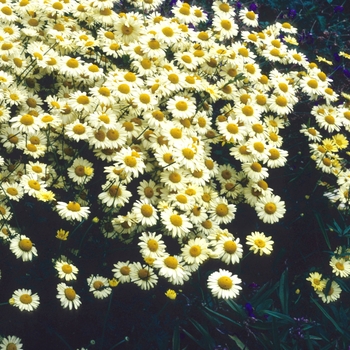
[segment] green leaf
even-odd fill
[[[242,308],[242,307],[237,304],[237,303],[232,300],[228,300],[230,299],[226,300],[226,302],[232,310],[236,311],[242,318],[246,318],[246,314]]]
[[[328,249],[332,250],[331,249],[331,247],[328,235],[325,229],[324,223],[319,213],[315,212],[314,213],[314,214],[316,218],[320,228],[325,240],[328,247]]]
[[[202,340],[203,340],[206,347],[208,347],[208,349],[213,349],[215,346],[215,342],[213,338],[210,335],[207,329],[205,328],[198,322],[194,319],[188,319],[201,334],[202,336]]]
[[[288,305],[289,297],[288,278],[288,270],[285,270],[282,274],[279,283],[279,297],[281,304],[282,312],[286,314],[288,314]]]
[[[205,309],[211,313],[228,321],[235,324],[236,325],[240,327],[244,327],[241,324],[235,321],[230,318],[215,311],[210,309],[211,308],[205,307]]]
[[[233,336],[229,335],[230,338],[235,341],[235,342],[239,348],[239,349],[244,350],[249,350],[249,348],[245,345],[243,343],[237,336]]]
[[[272,316],[274,319],[276,318],[289,323],[295,323],[295,321],[288,315],[283,314],[278,312],[268,310],[264,310],[263,312],[268,315]]]
[[[311,297],[311,299],[315,304],[321,311],[324,315],[334,326],[341,334],[344,334],[344,332],[343,330],[329,314],[315,299]]]
[[[179,328],[178,324],[176,324],[173,332],[172,343],[172,349],[175,350],[180,350],[180,339]]]
[[[320,27],[321,31],[324,31],[326,28],[326,20],[325,16],[319,15],[317,15],[318,20]]]

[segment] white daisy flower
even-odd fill
[[[81,306],[80,296],[76,294],[75,290],[72,287],[68,286],[64,283],[60,283],[57,285],[57,289],[58,293],[56,297],[59,299],[63,308],[69,308],[69,310],[76,309],[77,309]]]
[[[32,242],[27,236],[23,235],[16,235],[15,237],[11,239],[10,244],[10,250],[15,254],[17,259],[21,257],[23,261],[31,261],[33,257],[33,256],[37,256],[37,250],[34,246]]]
[[[15,291],[14,292],[12,296],[13,303],[13,307],[14,306],[20,309],[20,311],[28,311],[30,312],[38,308],[38,307],[40,303],[40,299],[37,293],[32,294],[32,290],[23,289],[19,289]]]
[[[89,287],[89,291],[93,293],[94,297],[98,299],[103,299],[107,297],[111,294],[112,290],[112,289],[109,284],[108,279],[99,275],[92,275],[88,278],[87,279],[87,283]]]
[[[209,276],[207,281],[208,287],[211,291],[214,296],[220,299],[229,299],[237,297],[242,288],[239,284],[243,281],[236,275],[232,275],[230,271],[222,269],[219,269],[219,271],[214,272]]]
[[[82,221],[83,219],[87,219],[90,212],[90,211],[89,207],[83,207],[77,202],[73,201],[67,202],[69,203],[59,201],[58,203],[57,201],[56,209],[61,217],[67,220],[73,220]]]

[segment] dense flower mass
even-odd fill
[[[310,141],[311,157],[320,171],[334,177],[334,185],[326,195],[343,209],[349,209],[350,170],[347,166],[347,134],[350,130],[350,108],[331,87],[332,79],[294,47],[296,30],[290,23],[277,22],[264,29],[259,28],[258,14],[244,7],[238,10],[226,1],[214,1],[210,25],[207,14],[198,7],[177,1],[167,19],[155,11],[163,1],[130,1],[135,8],[125,13],[115,11],[117,1],[11,1],[1,8],[0,85],[0,130],[1,148],[0,207],[1,237],[16,257],[26,261],[36,260],[38,253],[31,239],[23,234],[14,210],[26,200],[50,209],[55,217],[72,226],[71,235],[86,221],[92,221],[102,238],[135,245],[139,253],[139,261],[116,261],[111,272],[120,283],[133,283],[144,290],[155,288],[161,279],[169,284],[182,285],[208,260],[215,259],[230,267],[240,262],[244,252],[243,241],[256,255],[271,254],[274,242],[263,233],[229,232],[226,226],[234,221],[240,205],[246,203],[262,223],[273,224],[279,222],[288,210],[282,197],[273,193],[273,181],[269,182],[270,174],[287,164],[288,153],[283,143],[283,134],[290,124],[289,117],[300,100],[307,99],[313,103],[309,119],[302,124],[300,132]],[[241,279],[227,270],[220,270],[209,275],[208,287],[216,298],[233,298],[239,296]],[[70,283],[78,278],[78,263],[59,256],[52,257],[58,278]],[[107,277],[91,273],[85,277],[90,291],[96,299],[108,298],[112,291]],[[57,285],[57,296],[63,308],[78,309],[82,303],[75,289],[62,282]],[[40,298],[25,289],[14,293],[15,306],[30,311],[38,307]],[[325,303],[336,300],[342,290],[332,281],[332,294],[322,295],[325,282],[314,274],[308,278]],[[330,263],[334,274],[342,278],[350,275],[350,262],[343,257],[334,257]],[[69,240],[68,232],[55,226],[59,243]],[[168,242],[176,242],[177,252],[169,251]],[[170,299],[176,299],[176,292],[170,289],[166,294]],[[79,247],[75,247],[77,256],[86,235],[82,235]]]

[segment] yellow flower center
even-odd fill
[[[178,261],[175,257],[171,256],[168,257],[164,259],[164,263],[167,267],[172,269],[176,269],[178,265]]]
[[[114,141],[118,139],[119,137],[119,133],[118,131],[114,129],[109,129],[111,130],[108,130],[106,135],[109,140]]]
[[[239,129],[237,125],[233,123],[228,123],[230,124],[227,124],[226,128],[229,133],[233,134],[237,134],[239,130]]]
[[[271,215],[275,213],[277,209],[277,208],[276,204],[272,202],[269,202],[265,204],[264,209],[267,214]]]
[[[265,148],[264,144],[261,142],[255,142],[253,145],[254,149],[258,152],[260,153],[264,152]]]
[[[195,153],[192,149],[188,148],[184,148],[183,150],[182,148],[182,153],[185,158],[189,160],[193,159],[195,155]]]
[[[327,115],[324,119],[327,123],[333,125],[335,122],[335,118],[331,115]]]
[[[218,282],[218,285],[221,289],[228,290],[232,288],[233,284],[233,283],[230,277],[224,276],[223,276],[219,278],[217,284]]]
[[[94,281],[93,286],[94,289],[97,290],[98,290],[104,287],[104,283],[102,281],[96,280],[98,281]]]
[[[120,268],[120,273],[125,276],[129,275],[130,271],[130,268],[128,266],[124,266]]]
[[[287,100],[284,96],[278,96],[275,101],[278,106],[283,107],[287,106],[288,101]]]
[[[131,156],[126,156],[124,159],[124,164],[125,162],[126,166],[131,167],[135,167],[137,165],[137,161],[135,157]]]
[[[141,214],[145,217],[151,217],[153,214],[153,209],[151,205],[147,204],[143,204],[141,207]]]
[[[184,101],[178,101],[175,106],[177,110],[182,111],[186,111],[188,108],[188,106],[186,102]]]
[[[72,130],[75,134],[80,135],[84,134],[85,132],[85,126],[81,124],[78,124],[74,126]]]
[[[120,196],[122,192],[119,186],[115,185],[112,185],[109,189],[108,191],[111,197],[118,197]]]
[[[150,276],[150,274],[148,270],[146,269],[141,269],[138,271],[138,275],[140,279],[145,280],[149,278]]]
[[[29,115],[31,114],[26,114],[21,117],[20,122],[24,125],[28,126],[34,124],[34,120],[33,116]]]
[[[221,27],[226,30],[229,31],[231,29],[232,25],[230,21],[225,19],[224,19],[222,20],[221,21]]]
[[[225,252],[227,252],[229,254],[234,254],[236,252],[237,248],[237,246],[235,242],[229,240],[224,243],[224,248]]]
[[[154,239],[149,239],[147,242],[147,246],[151,252],[155,252],[157,251],[159,246],[157,241]]]
[[[70,68],[74,69],[78,68],[79,64],[79,61],[78,60],[74,58],[70,58],[66,63],[66,65]]]
[[[272,160],[275,160],[280,158],[280,153],[277,149],[273,148],[269,150],[270,156],[268,157]]]
[[[254,172],[261,172],[262,168],[262,167],[259,163],[255,162],[254,161],[250,167]]]
[[[23,251],[27,252],[31,250],[33,245],[30,239],[28,239],[24,238],[26,239],[21,239],[18,244],[19,248]]]
[[[32,302],[32,298],[31,295],[24,293],[26,294],[22,294],[19,299],[22,302],[20,303],[26,304],[30,304]]]
[[[130,93],[130,89],[129,85],[124,83],[125,84],[120,84],[118,87],[118,91],[123,94],[127,94]]]
[[[202,250],[201,251],[201,247],[198,245],[194,245],[190,247],[189,253],[192,257],[196,257],[200,255]]]
[[[174,214],[170,216],[170,220],[171,224],[177,227],[183,226],[182,225],[183,221],[181,217],[182,216],[176,215],[178,214]]]
[[[265,241],[261,239],[257,238],[259,239],[255,239],[254,242],[255,245],[260,248],[264,248],[266,245]]]
[[[67,205],[67,209],[73,212],[79,212],[81,208],[80,204],[74,201],[70,201]]]
[[[312,79],[308,81],[307,84],[310,88],[315,89],[318,87],[318,82],[314,79]]]
[[[148,43],[149,48],[153,50],[156,50],[160,48],[160,43],[156,40],[150,40]]]
[[[222,3],[219,5],[219,9],[223,12],[227,12],[226,13],[230,11],[231,8],[230,7],[227,3]]]
[[[249,11],[246,13],[246,17],[250,20],[255,20],[256,16],[254,12],[253,11]]]
[[[62,265],[62,269],[61,267],[62,271],[66,274],[68,274],[72,273],[72,268],[69,264],[66,264]]]
[[[182,178],[180,174],[175,172],[171,173],[169,176],[169,180],[173,183],[178,183],[180,182]]]
[[[39,182],[35,180],[29,180],[28,182],[28,186],[33,189],[37,191],[39,191],[41,187]]]
[[[219,217],[223,217],[227,215],[229,213],[228,206],[226,204],[222,203],[220,204],[218,204],[215,211],[216,211],[216,213]]]
[[[339,270],[343,271],[344,269],[344,264],[340,262],[337,262],[335,265],[335,267]]]
[[[9,195],[14,196],[18,195],[18,192],[16,188],[10,187],[6,189],[6,191]]]
[[[73,288],[69,287],[64,290],[65,297],[69,300],[72,301],[75,299],[76,295],[76,293]]]
[[[244,106],[242,109],[242,113],[247,116],[248,116],[248,117],[253,115],[254,113],[254,109],[250,106]]]

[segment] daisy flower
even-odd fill
[[[233,220],[235,216],[236,208],[237,207],[233,204],[228,204],[228,202],[225,198],[219,197],[215,199],[214,199],[212,203],[211,202],[210,207],[208,211],[209,215],[209,218],[214,221],[218,224],[227,224]]]
[[[326,280],[324,279],[322,279],[322,274],[321,274],[317,272],[311,272],[308,278],[305,279],[310,282],[315,291],[322,291],[326,286]]]
[[[114,272],[114,277],[121,283],[125,283],[130,282],[130,275],[131,269],[129,260],[125,262],[118,262],[118,263],[113,265],[114,267],[114,269],[112,269],[113,274]]]
[[[129,201],[129,199],[132,195],[132,193],[125,188],[127,188],[126,186],[122,184],[116,185],[111,182],[108,182],[102,186],[103,193],[102,191],[98,196],[102,203],[109,207],[113,206],[114,207],[122,206]]]
[[[150,266],[146,265],[142,265],[142,264],[138,262],[131,264],[131,270],[130,274],[131,282],[135,283],[137,285],[143,290],[148,290],[155,287],[155,286],[158,282],[158,277]]]
[[[69,310],[76,309],[78,309],[81,304],[80,297],[80,296],[76,294],[75,290],[72,287],[68,286],[64,283],[60,283],[57,285],[57,289],[58,293],[56,297],[59,299],[63,308],[69,308]]]
[[[38,307],[40,303],[40,299],[37,293],[32,294],[32,290],[23,289],[19,289],[15,291],[14,292],[12,296],[13,303],[13,307],[14,306],[20,309],[20,311],[28,311],[30,312],[38,308]]]
[[[244,7],[239,12],[239,17],[245,25],[253,27],[257,27],[259,25],[258,20],[258,15]]]
[[[72,201],[71,201],[67,203],[58,201],[60,202],[57,202],[56,208],[58,212],[61,217],[67,220],[73,220],[82,221],[83,219],[87,219],[90,212],[90,211],[89,207],[82,207],[78,202]]]
[[[219,40],[221,41],[235,37],[238,33],[238,26],[235,22],[233,17],[227,14],[226,15],[220,14],[222,15],[218,15],[214,16],[213,23],[213,30],[219,33]]]
[[[87,283],[89,287],[89,291],[93,293],[94,297],[98,299],[103,299],[107,297],[112,292],[112,288],[110,287],[108,279],[99,275],[92,275],[88,278],[87,279]]]
[[[267,194],[267,195],[259,199],[256,204],[255,209],[257,213],[259,218],[265,223],[271,224],[279,221],[284,215],[286,211],[285,206],[285,202],[281,201],[281,197],[277,195]]]
[[[269,176],[268,169],[262,166],[259,162],[253,161],[254,162],[250,162],[242,164],[242,168],[243,172],[247,175],[248,178],[255,182],[257,182],[266,178]]]
[[[75,141],[87,140],[92,137],[93,131],[93,130],[87,123],[83,122],[83,123],[79,121],[79,118],[72,123],[69,123],[69,124],[65,126],[65,135],[69,138]]]
[[[136,201],[133,206],[132,211],[135,215],[136,219],[138,223],[141,223],[141,225],[151,226],[156,225],[158,219],[157,210],[152,205],[142,201]]]
[[[274,241],[271,240],[272,236],[266,237],[264,233],[255,231],[246,237],[246,244],[252,246],[248,249],[251,250],[256,254],[259,252],[260,256],[264,255],[262,254],[270,255],[273,249],[273,245]]]
[[[171,112],[174,118],[184,119],[193,117],[196,113],[196,109],[195,100],[180,96],[176,96],[174,97],[169,99],[167,103],[167,110]]]
[[[8,182],[2,182],[1,187],[1,192],[9,198],[9,199],[17,201],[17,202],[23,197],[24,193],[22,186],[15,182],[12,183]]]
[[[210,255],[211,251],[208,247],[208,243],[206,239],[198,237],[194,239],[190,239],[186,245],[185,244],[183,248],[181,248],[182,252],[182,256],[184,260],[187,264],[201,264],[206,260],[209,258],[209,253]]]
[[[332,273],[333,273],[337,276],[341,276],[339,277],[344,278],[349,277],[350,273],[350,261],[343,258],[337,258],[334,256],[333,255],[329,263],[332,268]]]
[[[341,294],[342,290],[337,282],[333,281],[332,280],[330,287],[330,288],[327,294],[325,294],[325,289],[321,290],[323,291],[317,290],[316,292],[323,302],[329,304],[327,303],[333,302],[339,299]],[[328,279],[327,278],[325,281],[326,285],[328,281]]]
[[[80,157],[79,157],[74,160],[74,161],[72,165],[67,169],[68,173],[68,177],[74,182],[78,184],[79,185],[85,184],[91,180],[93,176],[94,172],[93,171],[93,164],[90,162]]]
[[[227,236],[222,236],[215,244],[215,248],[214,253],[217,258],[221,260],[227,264],[234,264],[239,262],[242,257],[243,253],[243,247],[240,243],[239,244],[240,240],[239,238],[234,239],[234,238],[230,236],[226,237]]]
[[[220,299],[229,299],[237,297],[242,288],[239,284],[243,281],[236,275],[233,275],[229,270],[219,269],[219,271],[214,272],[208,277],[207,282],[208,287],[213,295],[214,296]]]
[[[161,234],[157,235],[153,232],[142,232],[141,236],[139,238],[140,242],[137,244],[141,247],[140,252],[143,257],[147,257],[154,258],[165,255],[166,246],[161,238],[163,238]]]
[[[116,162],[115,166],[118,167],[123,168],[125,172],[132,174],[135,177],[137,177],[144,172],[146,165],[145,165],[142,153],[140,153],[128,147],[124,147],[126,148],[123,148],[118,152],[114,158],[115,163]]]
[[[190,273],[183,268],[182,261],[182,257],[178,256],[172,256],[167,254],[167,255],[160,257],[156,258],[153,265],[155,268],[159,269],[159,275],[164,277],[168,279],[171,284],[178,285],[183,285],[185,281],[189,280]]]
[[[22,349],[23,344],[21,343],[21,339],[15,336],[8,336],[3,338],[2,339],[0,345],[0,350],[22,350],[23,348]]]
[[[76,280],[76,276],[79,270],[76,266],[70,263],[64,259],[58,259],[55,264],[55,268],[58,273],[58,277],[65,280],[66,281]]]
[[[15,255],[17,259],[21,257],[23,261],[31,261],[33,257],[33,256],[37,256],[37,250],[34,246],[32,242],[27,236],[23,235],[18,235],[11,239],[10,244],[10,249]]]
[[[191,228],[192,228],[192,224],[189,220],[188,217],[183,214],[178,214],[178,212],[173,210],[174,209],[170,208],[165,210],[161,213],[161,216],[162,222],[166,229],[172,237],[181,237],[189,233]]]

